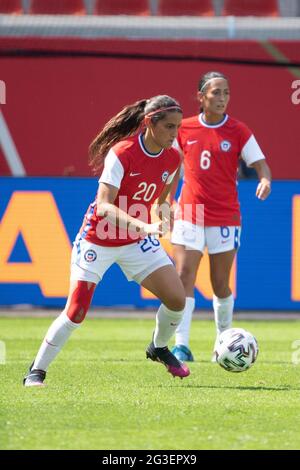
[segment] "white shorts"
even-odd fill
[[[71,280],[80,280],[89,282],[98,283],[112,264],[117,263],[129,281],[133,280],[140,284],[147,276],[161,267],[168,265],[173,265],[170,259],[162,247],[159,241],[153,235],[148,237],[136,243],[131,244],[118,247],[106,247],[97,245],[80,238],[76,239],[73,245],[71,264]]]
[[[241,226],[230,226],[202,227],[183,220],[175,220],[171,240],[172,244],[184,245],[188,249],[203,252],[206,246],[209,254],[215,254],[239,249],[240,244]]]

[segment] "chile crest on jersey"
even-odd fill
[[[221,150],[225,152],[228,152],[229,151],[231,147],[231,143],[227,140],[223,140],[220,144]]]

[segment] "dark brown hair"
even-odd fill
[[[140,128],[146,115],[151,113],[151,122],[156,122],[165,118],[168,112],[182,112],[180,106],[176,100],[166,95],[161,95],[138,101],[133,104],[125,106],[119,113],[110,119],[89,146],[89,164],[96,175],[102,169],[105,157],[112,146],[118,142],[126,138],[135,134]],[[157,113],[152,114],[156,109]]]
[[[198,90],[202,92],[205,87],[206,83],[210,80],[214,78],[220,78],[224,79],[228,81],[228,79],[223,73],[215,71],[210,71],[203,75],[200,80],[198,86]]]

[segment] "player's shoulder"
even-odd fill
[[[130,153],[136,149],[134,148],[138,148],[138,140],[137,136],[133,136],[120,141],[115,144],[112,148],[112,149],[118,156],[122,154],[123,153]]]
[[[133,159],[136,153],[140,151],[140,149],[138,141],[138,136],[133,136],[120,141],[120,142],[116,143],[112,148],[112,150],[123,165],[124,167],[124,164],[130,164],[129,162]]]
[[[229,115],[226,124],[227,129],[231,131],[232,132],[238,133],[241,135],[249,135],[249,137],[252,133],[252,132],[248,126],[243,122],[239,120],[234,117],[230,116]]]
[[[184,118],[181,125],[180,130],[187,129],[193,129],[199,127],[200,123],[199,122],[199,116],[197,115],[186,118]]]
[[[171,148],[165,149],[165,153],[166,151],[168,153],[168,157],[170,157],[174,163],[178,165],[181,160],[181,154],[178,148],[177,148],[173,146]]]

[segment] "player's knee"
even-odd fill
[[[180,311],[184,310],[185,306],[185,294],[183,288],[182,291],[178,292],[173,292],[171,296],[167,299],[164,302],[164,303],[168,309],[175,311]]]
[[[84,319],[88,310],[88,308],[89,307],[78,304],[72,303],[69,307],[66,312],[68,317],[72,322],[77,323],[81,323]]]
[[[66,309],[66,313],[68,317],[72,322],[77,323],[81,323],[84,319],[86,315],[90,305],[93,296],[94,290],[96,286],[94,284],[88,283],[84,281],[78,281],[77,287],[73,291],[68,307]]]

